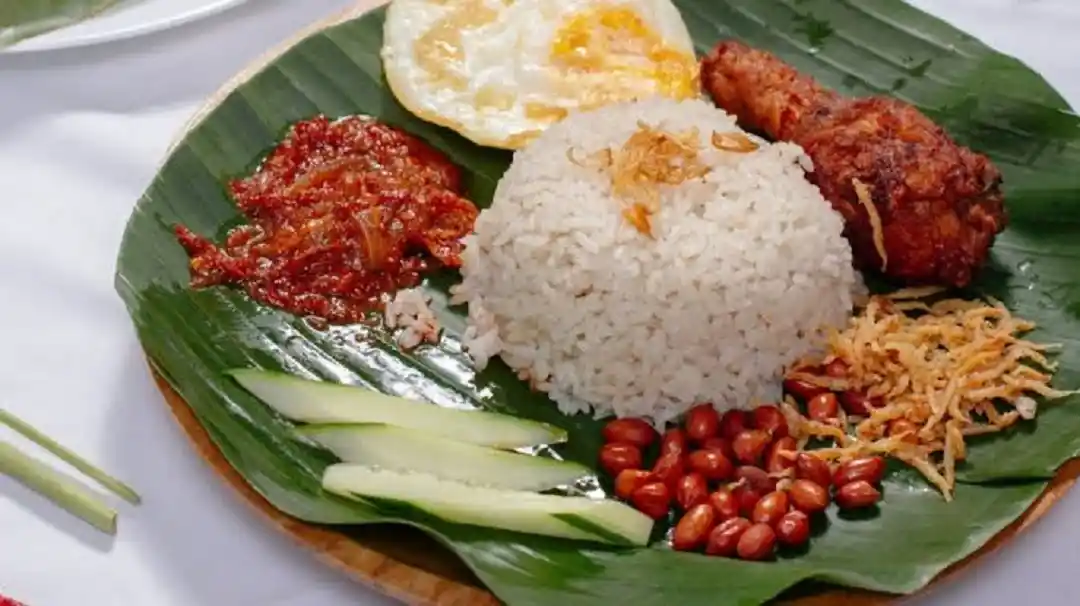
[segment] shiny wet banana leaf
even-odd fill
[[[1080,451],[1080,398],[1043,406],[1038,420],[1008,434],[974,442],[954,503],[948,504],[911,471],[898,467],[885,483],[885,500],[877,514],[862,520],[831,512],[806,553],[763,565],[673,552],[662,547],[640,550],[613,549],[448,524],[408,512],[380,510],[334,498],[320,491],[319,476],[331,456],[290,439],[286,424],[221,373],[231,367],[261,367],[423,398],[436,404],[473,405],[555,423],[572,433],[561,454],[593,466],[599,446],[599,424],[591,419],[561,417],[543,395],[533,393],[500,363],[477,375],[459,346],[465,310],[446,306],[446,289],[459,278],[453,272],[435,276],[427,283],[446,334],[440,346],[402,354],[379,328],[313,329],[302,320],[259,306],[231,289],[189,290],[185,255],[171,233],[179,222],[200,233],[220,237],[240,220],[223,187],[225,179],[246,173],[275,143],[290,123],[314,115],[370,114],[419,135],[450,155],[466,171],[469,192],[484,207],[510,157],[504,152],[479,148],[451,133],[410,116],[389,94],[380,71],[381,11],[307,38],[233,93],[188,134],[139,201],[123,240],[116,283],[153,363],[185,399],[230,462],[256,490],[284,512],[313,523],[344,524],[399,520],[427,529],[457,553],[498,597],[511,604],[579,604],[608,603],[705,605],[762,603],[805,578],[899,594],[917,590],[1017,518],[1038,496],[1057,467]],[[680,0],[679,5],[702,52],[723,37],[735,37],[778,54],[828,84],[849,92],[894,94],[920,105],[964,143],[990,154],[1005,171],[1011,223],[973,291],[1001,298],[1020,315],[1040,323],[1038,338],[1065,344],[1057,385],[1080,387],[1080,172],[1079,124],[1060,97],[1032,70],[898,0]]]
[[[4,0],[0,5],[0,48],[57,29],[70,26],[95,16],[117,4],[121,0]]]

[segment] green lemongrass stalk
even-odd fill
[[[65,462],[125,500],[133,504],[141,503],[141,498],[133,489],[122,482],[110,476],[86,460],[7,411],[0,409],[0,424],[5,425],[22,435],[29,440]]]
[[[10,476],[101,531],[114,536],[117,529],[117,512],[111,508],[86,487],[54,470],[45,464],[22,453],[9,443],[0,442],[0,474]]]

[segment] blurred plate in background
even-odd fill
[[[171,28],[218,13],[241,4],[247,0],[127,0],[97,17],[82,22],[72,26],[59,29],[25,40],[6,48],[0,49],[0,53],[14,53],[53,50],[85,46],[143,35]]]

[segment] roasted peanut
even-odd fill
[[[779,439],[772,443],[768,449],[765,461],[765,470],[771,474],[775,474],[780,473],[795,466],[795,455],[797,451],[797,444],[794,438],[787,436]]]
[[[746,485],[737,486],[731,491],[738,505],[740,515],[749,518],[758,502],[765,493],[758,491]]]
[[[847,510],[868,507],[875,505],[881,497],[881,493],[872,485],[865,481],[859,480],[843,485],[838,488],[834,497],[837,504],[841,509]]]
[[[660,447],[660,452],[661,456],[672,452],[683,453],[687,452],[687,442],[685,433],[682,429],[674,428],[665,432],[661,440]]]
[[[656,440],[656,430],[644,420],[636,418],[623,418],[614,420],[605,425],[601,433],[605,441],[611,443],[619,442],[632,444],[640,448],[646,448]]]
[[[718,450],[724,454],[728,459],[734,461],[736,457],[730,441],[726,439],[717,436],[705,440],[701,445],[701,449],[706,450],[710,449],[714,450]]]
[[[814,421],[825,423],[836,419],[839,414],[839,403],[835,394],[827,391],[816,395],[807,402],[807,414],[808,418]]]
[[[729,519],[738,517],[740,513],[739,504],[731,490],[722,488],[709,495],[709,502],[716,511],[718,520],[725,521]]]
[[[823,370],[828,377],[835,378],[843,378],[847,376],[848,370],[848,365],[841,359],[837,358],[826,364]]]
[[[675,550],[684,551],[689,551],[697,549],[705,545],[716,523],[716,517],[715,512],[709,504],[700,504],[690,509],[677,523],[672,534],[672,546]]]
[[[840,402],[846,412],[851,415],[856,416],[868,416],[872,409],[880,407],[881,403],[879,400],[869,398],[865,393],[856,391],[845,391],[840,394]]]
[[[601,467],[612,476],[616,476],[625,469],[640,469],[643,463],[641,450],[632,444],[624,443],[610,443],[604,445],[601,449],[599,457]]]
[[[701,474],[709,481],[720,481],[727,480],[733,477],[735,470],[734,464],[719,450],[711,449],[702,449],[690,453],[687,462],[689,468]]]
[[[628,500],[634,491],[640,487],[655,480],[649,471],[637,469],[625,469],[616,476],[614,483],[614,487],[616,496],[624,500]]]
[[[788,493],[793,506],[798,510],[810,514],[818,513],[827,509],[829,502],[829,494],[827,489],[812,481],[805,479],[797,479],[791,486]]]
[[[762,494],[766,494],[775,490],[777,485],[777,479],[772,477],[762,469],[754,466],[740,466],[735,473],[735,478],[743,482]]]
[[[764,560],[773,555],[776,541],[776,535],[772,527],[766,524],[754,524],[741,535],[737,544],[736,551],[739,558],[750,561],[757,561]]]
[[[710,555],[725,557],[731,557],[736,555],[738,542],[744,532],[752,526],[751,522],[744,518],[735,517],[721,522],[710,534],[707,542],[706,553]]]
[[[768,434],[759,430],[745,430],[736,435],[732,442],[732,446],[738,460],[744,464],[753,465],[759,463],[771,441],[771,439]]]
[[[884,475],[886,465],[883,458],[876,456],[871,456],[852,460],[842,464],[838,467],[833,477],[833,484],[839,488],[851,482],[864,481],[872,485],[876,485],[880,483]]]
[[[687,511],[697,505],[708,502],[709,497],[708,486],[705,478],[701,473],[693,472],[684,476],[676,483],[675,494],[675,499],[677,503],[683,511]]]
[[[808,453],[802,452],[795,458],[796,478],[805,479],[813,482],[828,490],[832,483],[832,473],[827,462],[819,457]]]
[[[788,379],[783,382],[783,387],[784,391],[802,402],[807,402],[816,396],[827,391],[827,389],[802,380],[794,379]]]
[[[706,403],[697,405],[687,411],[684,424],[687,436],[692,441],[700,443],[711,437],[716,436],[719,428],[720,418],[719,414],[711,404]]]
[[[773,440],[785,437],[789,435],[789,430],[786,418],[778,407],[771,405],[765,405],[754,409],[751,419],[752,425],[755,429],[762,431],[769,435]]]
[[[810,525],[808,516],[801,511],[791,511],[784,515],[775,525],[775,531],[779,542],[784,545],[791,547],[798,547],[803,545],[809,540],[810,530]]]
[[[651,470],[653,475],[657,480],[662,482],[674,489],[675,484],[685,473],[685,456],[683,453],[674,451],[660,456]]]
[[[723,414],[720,421],[719,432],[720,436],[732,442],[735,437],[749,427],[749,421],[747,413],[742,410],[729,410]]]
[[[780,491],[774,491],[762,497],[754,507],[751,517],[751,521],[755,523],[762,523],[773,526],[788,512],[789,500],[787,493]]]
[[[655,520],[666,518],[670,510],[671,496],[669,488],[661,482],[651,482],[640,487],[632,493],[630,501],[633,506],[647,516]]]

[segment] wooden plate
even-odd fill
[[[252,489],[228,463],[184,401],[163,378],[154,372],[155,380],[175,418],[197,452],[222,479],[279,531],[313,551],[320,560],[343,571],[375,590],[413,606],[486,606],[500,603],[453,553],[416,529],[404,526],[374,525],[362,527],[347,536],[331,528],[308,524],[282,514]],[[944,571],[934,582],[954,576],[979,558],[1003,545],[1039,518],[1073,486],[1080,474],[1080,460],[1073,460],[1064,466],[1037,501],[1016,521],[972,555]],[[212,96],[179,136],[178,140],[233,90],[308,35],[340,22],[357,17],[381,4],[381,0],[360,0],[354,7],[330,19],[314,24],[259,59]],[[832,589],[815,595],[782,600],[789,606],[878,606],[894,601],[895,596],[848,589]]]

